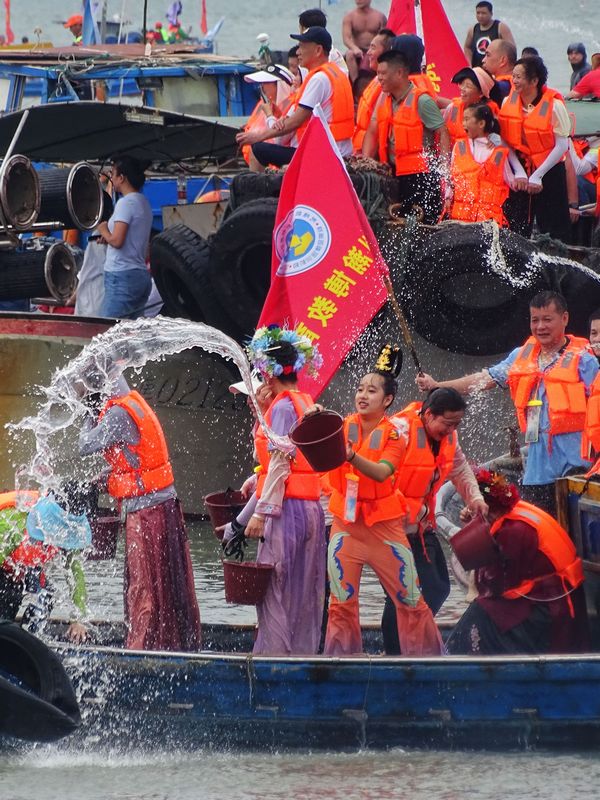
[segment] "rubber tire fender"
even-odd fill
[[[0,670],[18,678],[27,688],[20,687],[5,677],[0,677],[0,733],[30,741],[55,741],[71,733],[79,726],[81,719],[77,700],[71,683],[58,656],[40,640],[26,631],[14,622],[0,621]]]
[[[277,198],[264,198],[251,201],[236,209],[221,225],[210,241],[214,255],[212,277],[213,285],[228,311],[244,334],[251,334],[255,328],[271,283],[272,240],[278,202]]]
[[[164,230],[152,240],[150,251],[151,271],[168,314],[172,316],[181,317],[208,324],[235,337],[239,334],[239,330],[225,310],[212,281],[212,271],[213,252],[209,243],[185,224],[178,224]]]
[[[399,293],[409,320],[421,336],[441,348],[453,352],[471,355],[496,355],[514,348],[529,335],[529,300],[538,291],[551,288],[544,270],[532,270],[528,264],[535,250],[534,245],[519,235],[506,230],[499,230],[500,243],[505,260],[514,278],[514,283],[493,270],[489,264],[490,234],[481,224],[447,224],[430,233],[423,231],[413,241],[406,265],[390,265],[393,275],[398,272],[402,287]]]

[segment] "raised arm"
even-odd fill
[[[492,389],[496,386],[496,383],[491,377],[487,370],[481,370],[481,371],[456,379],[444,381],[436,381],[430,374],[417,375],[416,382],[421,391],[426,392],[436,388],[450,388],[454,389],[463,395],[473,392]]]

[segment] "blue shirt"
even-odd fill
[[[120,272],[133,269],[140,269],[147,270],[146,257],[153,219],[152,210],[149,202],[145,196],[139,192],[133,192],[121,197],[117,202],[113,214],[108,222],[109,232],[114,233],[115,222],[122,222],[128,225],[124,243],[120,249],[108,244],[104,268],[108,272]]]
[[[528,453],[523,481],[523,485],[537,485],[550,484],[573,468],[589,469],[591,463],[581,458],[581,432],[558,434],[552,437],[551,448],[549,438],[549,423],[548,406],[544,380],[539,383],[537,398],[542,401],[538,442],[529,444]],[[580,357],[578,370],[580,379],[586,385],[586,394],[589,394],[590,387],[598,372],[598,362],[596,357],[587,352],[583,352]],[[517,347],[504,360],[487,369],[491,377],[502,389],[507,387],[508,373],[522,347]],[[543,372],[547,372],[557,361],[559,354],[558,352],[551,362],[543,368]]]

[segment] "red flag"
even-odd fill
[[[391,0],[390,11],[389,9],[387,26],[397,34],[406,33],[416,34],[415,5],[415,0]]]
[[[5,6],[5,33],[6,43],[10,45],[14,42],[14,34],[11,28],[10,20],[11,12],[11,0],[5,0],[4,4]]]
[[[421,0],[421,6],[423,37],[425,46],[426,70],[436,89],[444,97],[453,97],[457,95],[457,87],[451,83],[451,78],[461,69],[468,65],[462,48],[453,30],[440,0]]]
[[[300,387],[316,398],[323,390],[359,336],[386,300],[386,290],[382,278],[390,273],[380,253],[377,242],[326,124],[315,114],[311,120],[283,180],[273,236],[271,285],[257,326],[286,322],[318,344],[324,363],[316,379],[301,371],[299,378]]]
[[[451,77],[467,65],[463,50],[451,26],[442,4],[441,0],[392,0],[387,24],[396,34],[415,33],[422,37],[425,48],[426,70],[437,92],[444,97],[454,97],[457,93],[456,86],[451,83]]]
[[[206,0],[202,0],[201,13],[201,24],[200,22],[201,32],[205,35],[208,31],[207,17]]]

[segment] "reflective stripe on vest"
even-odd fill
[[[319,72],[323,72],[327,77],[331,85],[332,92],[331,99],[331,120],[327,123],[333,137],[337,141],[352,139],[354,131],[354,102],[351,85],[347,75],[333,63],[329,62],[310,71],[303,83],[300,92],[294,105],[294,112],[301,103],[301,99],[312,76]],[[310,121],[310,118],[296,130],[296,136],[299,143]]]
[[[508,373],[508,385],[516,410],[521,432],[526,432],[526,414],[528,402],[536,396],[537,387],[543,381],[545,389],[551,435],[583,431],[585,424],[587,402],[585,385],[579,376],[579,364],[581,353],[588,350],[589,340],[569,335],[569,342],[562,354],[551,368],[544,371],[540,369],[538,360],[541,348],[534,337],[530,337],[517,356]]]
[[[141,395],[135,391],[131,391],[126,396],[109,399],[99,417],[99,421],[110,408],[117,406],[125,410],[136,424],[140,437],[139,444],[114,445],[104,450],[104,457],[112,468],[108,481],[108,492],[115,498],[122,499],[140,496],[164,489],[173,484],[174,478],[164,434],[155,413]],[[138,463],[134,467],[127,459],[128,452],[135,456]]]
[[[468,222],[480,222],[493,219],[501,226],[507,225],[502,207],[509,194],[509,187],[504,178],[504,169],[508,154],[508,149],[504,147],[496,147],[485,162],[479,163],[474,159],[469,140],[465,139],[456,143],[451,164],[451,178],[454,189],[454,196],[450,214],[452,219]]]
[[[318,500],[321,493],[321,482],[319,474],[315,472],[298,448],[294,457],[290,464],[290,474],[286,480],[285,489],[285,498],[291,498],[309,500]],[[256,493],[260,499],[264,487],[271,456],[269,449],[269,442],[260,425],[255,434],[255,450],[261,469],[258,477]],[[305,412],[314,402],[310,394],[293,391],[285,391],[280,393],[275,397],[264,416],[267,425],[271,425],[273,410],[276,403],[287,397],[292,403],[299,420]]]
[[[554,576],[560,579],[566,592],[579,586],[584,580],[583,568],[581,560],[577,555],[575,546],[565,530],[550,515],[533,505],[520,500],[511,511],[497,520],[491,527],[491,534],[495,535],[500,529],[503,523],[508,520],[524,522],[534,528],[538,537],[538,549],[546,556],[553,566],[553,571],[531,579],[524,580],[517,586],[505,591],[502,595],[508,599],[516,599],[530,594],[540,582]],[[570,609],[573,615],[573,610],[569,600]]]
[[[381,521],[395,519],[404,516],[406,508],[401,498],[395,493],[393,476],[382,482],[378,482],[353,469],[351,463],[346,463],[327,474],[333,491],[330,502],[330,510],[337,518],[344,519],[344,499],[346,488],[346,475],[351,473],[359,477],[357,515],[361,513],[366,524],[371,525]],[[383,418],[365,441],[361,441],[361,427],[359,418],[356,414],[345,419],[344,431],[347,442],[354,442],[356,453],[376,464],[380,461],[391,434],[395,434],[395,428],[388,418]]]
[[[426,507],[427,512],[424,518],[432,524],[435,510],[435,495],[452,470],[456,453],[457,441],[456,433],[452,433],[441,441],[439,453],[435,456],[430,446],[420,415],[422,403],[410,403],[406,408],[394,415],[396,419],[405,419],[409,426],[408,445],[403,461],[396,473],[395,487],[402,495],[408,504],[409,510],[409,523],[414,526],[420,522],[423,506]]]
[[[423,137],[424,127],[418,112],[418,102],[421,95],[426,93],[412,86],[404,100],[393,115],[392,97],[388,95],[384,101],[378,107],[377,112],[379,159],[382,163],[389,163],[388,149],[391,131],[394,135],[395,175],[402,175],[428,172],[428,164],[423,145]]]
[[[498,116],[502,137],[507,144],[528,157],[536,168],[543,163],[555,145],[555,138],[552,121],[552,113],[554,102],[562,99],[559,93],[551,89],[545,88],[541,100],[528,114],[524,113],[520,95],[513,89],[501,108]]]

